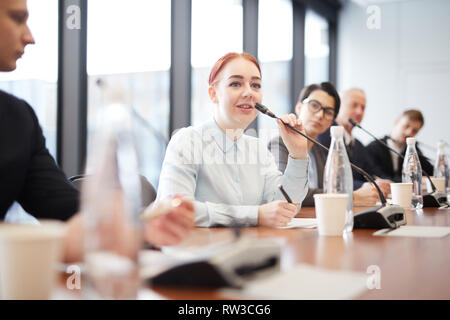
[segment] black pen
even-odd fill
[[[278,186],[278,187],[281,192],[288,203],[292,203],[292,200],[291,199],[284,189],[281,184],[279,185]]]

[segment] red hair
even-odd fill
[[[254,58],[251,54],[244,52],[242,53],[230,52],[221,57],[213,66],[210,73],[209,80],[209,85],[211,86],[214,82],[218,74],[224,67],[228,62],[236,58],[240,57],[250,61],[255,64],[259,71],[259,72],[261,76],[261,70],[258,62],[255,57]]]

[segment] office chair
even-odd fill
[[[142,175],[140,175],[141,193],[141,205],[145,208],[155,200],[157,194],[155,189],[152,185],[147,179],[147,178]],[[76,175],[69,178],[69,180],[74,186],[78,191],[81,191],[81,187],[84,180],[88,179],[89,175]]]

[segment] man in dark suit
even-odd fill
[[[38,218],[45,218],[67,220],[78,211],[79,196],[78,192],[67,180],[64,174],[58,167],[45,146],[45,140],[34,110],[24,101],[0,90],[0,220],[2,220],[10,206],[16,201],[29,213]],[[0,1],[0,71],[13,71],[16,67],[16,62],[22,55],[26,46],[35,42],[27,24],[28,14],[25,1]]]
[[[390,180],[384,179],[386,177],[381,170],[372,162],[368,153],[364,146],[359,140],[352,136],[353,125],[349,121],[350,118],[359,123],[362,121],[364,115],[366,104],[366,96],[363,90],[356,88],[352,88],[341,92],[341,107],[333,125],[339,125],[344,127],[344,141],[346,145],[350,161],[354,164],[360,167],[370,174],[376,177],[376,181],[383,193],[386,195],[390,193]],[[360,189],[363,185],[368,183],[364,177],[352,167],[354,187],[354,190]],[[327,147],[329,147],[331,142],[330,129],[318,136],[318,140]]]
[[[424,124],[424,119],[421,112],[417,110],[406,110],[400,117],[395,120],[393,129],[389,136],[385,136],[380,139],[403,156],[406,151],[406,139],[409,137],[415,137]],[[393,152],[389,150],[379,142],[375,140],[366,147],[369,154],[374,163],[382,170],[384,175],[397,182],[401,182],[402,178],[402,169],[403,159]],[[416,148],[423,171],[430,175],[433,175],[433,166],[423,154],[422,154],[418,146]]]

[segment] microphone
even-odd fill
[[[255,103],[255,108],[259,111],[273,118],[278,119],[279,119],[275,114],[270,111],[267,107],[259,103]]]
[[[439,207],[443,205],[447,205],[447,198],[446,194],[437,190],[428,173],[424,170],[422,170],[426,176],[431,186],[433,191],[431,193],[427,193],[423,195],[423,207]],[[359,124],[352,119],[349,119],[349,121],[353,126],[357,127],[365,132],[386,148],[397,155],[404,160],[404,156],[395,150],[390,147],[383,141],[379,139],[368,131],[360,126]]]
[[[378,193],[381,202],[381,206],[363,211],[354,215],[354,229],[371,229],[390,228],[394,229],[406,224],[406,219],[403,208],[397,205],[387,205],[386,199],[375,181],[366,171],[350,162],[351,166],[365,177],[365,179],[371,183],[376,189]],[[281,120],[286,126],[304,137],[308,140],[319,146],[328,152],[330,150],[315,139],[312,138],[293,127],[278,117],[265,106],[259,103],[255,103],[255,108],[262,113],[267,115],[273,118]]]

